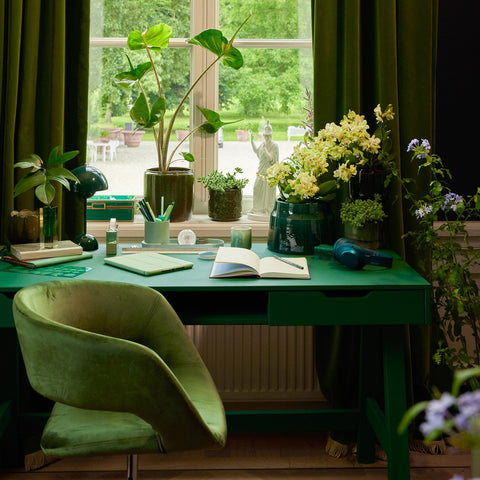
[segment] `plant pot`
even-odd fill
[[[231,221],[238,220],[242,214],[242,190],[237,188],[222,191],[209,190],[208,214],[211,219],[217,221]]]
[[[150,204],[156,216],[160,215],[161,209],[161,199],[164,198],[164,208],[166,209],[169,204],[175,202],[169,222],[182,222],[190,219],[192,214],[194,193],[194,175],[191,169],[183,168],[172,168],[166,172],[162,172],[157,168],[152,168],[145,171],[144,178],[144,194],[145,198]]]
[[[379,194],[383,200],[384,200],[388,191],[384,185],[387,175],[387,173],[383,171],[364,171],[360,170],[356,176],[352,177],[349,181],[349,195],[352,200],[362,199],[363,200],[369,199],[373,200],[376,193]]]
[[[8,239],[11,244],[34,243],[38,242],[40,233],[39,230],[39,214],[38,210],[34,211],[25,209],[18,211],[11,211],[8,223]]]
[[[141,130],[131,131],[124,130],[122,131],[124,139],[124,142],[127,147],[138,147],[140,144],[145,131]]]
[[[279,253],[296,254],[314,254],[314,247],[320,244],[333,244],[334,238],[334,219],[330,204],[325,202],[305,203],[292,203],[277,199],[270,217],[270,221],[267,244],[268,249]]]
[[[238,142],[239,141],[247,141],[248,139],[248,130],[235,130],[236,132]]]
[[[374,250],[379,248],[380,244],[380,223],[367,222],[363,227],[356,227],[348,223],[345,223],[344,228],[344,236],[359,245],[365,248]]]

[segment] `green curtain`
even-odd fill
[[[351,109],[366,116],[372,128],[375,123],[372,110],[379,103],[384,107],[389,103],[393,104],[396,115],[392,130],[394,152],[402,175],[417,179],[414,186],[421,191],[427,179],[419,179],[410,166],[410,155],[405,151],[411,138],[428,138],[434,146],[435,116],[435,82],[438,0],[312,0],[312,15],[314,70],[314,111],[315,131],[321,129],[327,122],[338,121]],[[348,327],[318,328],[316,332],[317,369],[322,390],[334,407],[350,407],[356,399],[355,381],[356,377],[354,350],[358,331]],[[426,386],[432,372],[431,358],[432,336],[430,327],[411,328],[405,332],[410,383],[410,403],[426,396]],[[399,201],[390,201],[385,231],[385,245],[403,256],[412,266],[417,267],[416,251],[402,240],[402,233],[415,228],[415,222],[408,213],[408,206],[402,202],[400,186],[392,185],[391,198],[398,196]],[[351,442],[352,436],[332,432],[332,437],[342,443]]]
[[[0,20],[2,27],[0,38],[0,110],[0,157],[1,167],[0,180],[1,190],[0,243],[7,243],[8,218],[13,209],[34,209],[40,207],[31,190],[13,200],[13,189],[20,172],[12,167],[14,163],[33,153],[45,158],[53,147],[61,145],[64,151],[79,149],[81,154],[64,166],[70,170],[86,162],[89,31],[89,18],[90,2],[86,0],[77,1],[61,0],[0,0]],[[59,230],[61,238],[72,238],[84,230],[84,201],[64,189],[58,188],[54,202],[59,208],[60,226]]]

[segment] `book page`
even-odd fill
[[[307,261],[305,257],[289,257],[288,260],[303,267],[303,269],[297,268],[286,263],[272,256],[273,257],[265,257],[260,260],[260,275],[264,278],[310,278],[310,275]]]
[[[241,264],[246,265],[254,269],[258,272],[259,270],[259,263],[260,259],[256,253],[248,249],[241,248],[235,247],[219,247],[215,260],[215,262],[222,263],[230,263]]]

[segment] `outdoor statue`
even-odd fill
[[[272,128],[268,119],[263,132],[263,140],[258,147],[254,141],[253,135],[251,135],[251,143],[253,150],[259,158],[259,164],[253,191],[253,207],[248,213],[248,218],[256,220],[261,220],[268,219],[274,206],[276,195],[276,187],[269,187],[266,178],[267,168],[279,162],[279,148],[277,143],[273,142],[272,137]]]

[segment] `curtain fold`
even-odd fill
[[[8,221],[11,210],[35,209],[40,206],[31,190],[13,200],[13,188],[21,173],[12,165],[30,154],[35,153],[46,159],[51,149],[60,144],[65,151],[75,149],[80,151],[79,156],[64,166],[70,170],[85,163],[86,155],[89,25],[90,1],[73,2],[66,0],[5,0],[0,5],[0,19],[2,23],[3,35],[0,51],[2,68],[0,84],[1,106],[0,134],[1,190],[0,243],[7,243]],[[61,238],[73,238],[84,229],[84,202],[58,186],[54,202],[59,208],[60,226],[59,230]]]
[[[428,138],[434,147],[435,117],[435,82],[438,0],[312,0],[312,26],[314,77],[314,113],[315,131],[321,130],[327,122],[338,122],[349,109],[365,115],[372,128],[375,123],[372,110],[379,103],[384,107],[391,102],[395,112],[395,119],[392,123],[393,152],[402,175],[417,179],[414,186],[422,192],[429,178],[417,178],[417,171],[412,171],[407,146],[411,138]],[[322,390],[334,408],[349,408],[356,402],[356,363],[358,330],[350,327],[318,327],[316,331],[316,352],[317,370]],[[416,327],[405,330],[405,339],[409,384],[409,404],[427,396],[427,385],[432,376],[432,327]],[[386,207],[388,216],[385,226],[385,247],[395,250],[415,268],[418,264],[416,251],[403,241],[402,234],[416,227],[414,219],[408,214],[408,206],[402,199],[400,185],[394,184],[391,189],[390,201]],[[332,437],[344,444],[354,441],[352,435],[332,431]]]

